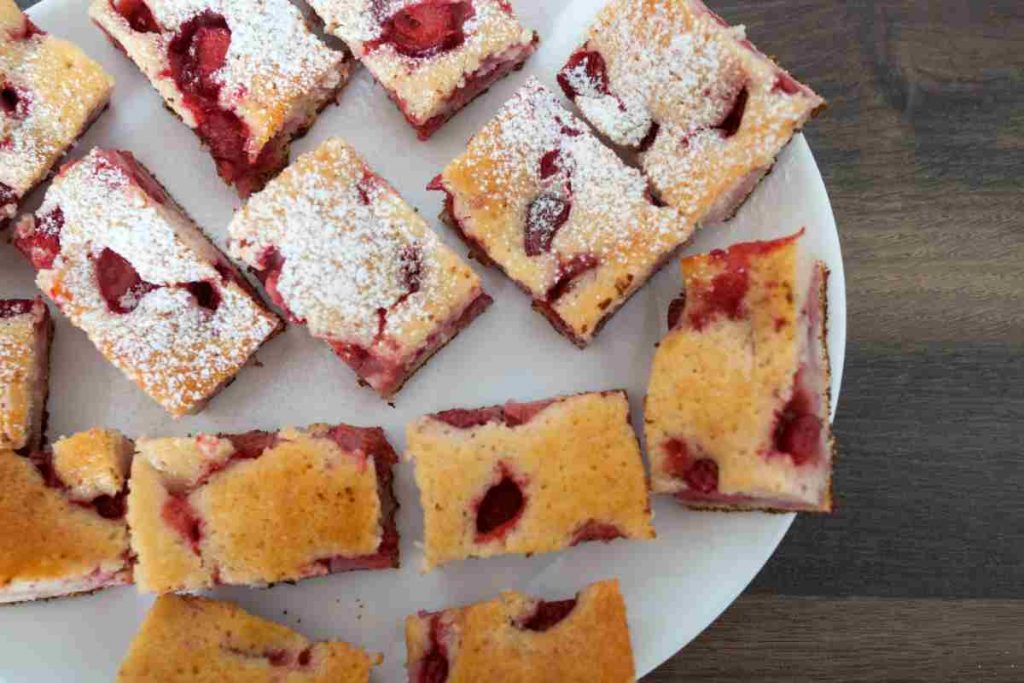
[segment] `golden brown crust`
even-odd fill
[[[246,682],[273,681],[339,683],[367,683],[371,667],[380,663],[382,658],[340,641],[314,642],[283,626],[252,615],[231,603],[203,598],[167,595],[157,599],[138,632],[119,670],[117,680],[121,683],[160,681],[164,683]]]
[[[682,267],[687,286],[685,307],[656,352],[644,411],[654,491],[677,494],[686,505],[701,509],[829,511],[833,439],[828,423],[828,362],[825,339],[825,268],[819,263],[803,265],[798,256],[798,235],[778,241],[736,245],[730,250],[683,259]],[[780,419],[798,392],[808,397],[799,414],[814,416],[818,431],[800,459],[779,450]],[[708,311],[717,290],[738,279],[745,283],[734,315],[727,309]],[[699,461],[708,466],[691,476],[685,470]]]
[[[41,299],[32,300],[0,300],[0,449],[24,450],[31,451],[42,445],[48,387],[49,355],[53,324],[46,306]]]
[[[91,590],[130,581],[128,531],[124,519],[106,519],[91,507],[72,501],[57,484],[49,485],[32,461],[9,450],[0,450],[0,512],[0,602],[18,601]]]
[[[128,515],[133,534],[132,542],[139,559],[137,575],[140,590],[162,592],[225,584],[268,584],[327,573],[331,558],[362,558],[376,555],[382,546],[384,509],[375,460],[388,454],[370,453],[333,437],[328,427],[316,425],[305,430],[288,428],[268,438],[258,451],[247,455],[227,437],[204,436],[188,438],[140,440],[133,468]]]
[[[406,635],[410,673],[416,671],[419,664],[437,645],[431,638],[436,635],[444,648],[448,663],[447,683],[456,683],[487,680],[527,683],[546,681],[573,683],[621,683],[636,680],[624,601],[620,593],[617,579],[591,584],[577,595],[575,605],[563,619],[541,632],[522,627],[536,613],[538,601],[510,590],[494,600],[432,614],[424,613],[406,618]],[[435,617],[438,625],[431,627]]]
[[[92,429],[57,440],[52,447],[53,455],[52,461],[54,472],[68,489],[69,496],[76,500],[90,501],[100,496],[115,496],[125,489],[133,446],[131,442],[116,430]]]
[[[451,425],[440,416],[427,416],[408,425],[406,458],[416,461],[415,474],[425,512],[425,570],[452,560],[510,553],[554,552],[591,537],[579,534],[588,526],[601,525],[625,538],[649,539],[654,537],[645,475],[636,436],[629,422],[629,408],[625,392],[604,392],[557,398],[515,427],[505,418],[466,428]],[[487,491],[509,475],[520,488],[525,501],[521,515],[509,531],[497,537],[479,534],[475,513]],[[513,415],[517,404],[509,404],[503,411]],[[543,402],[519,406],[543,406]]]

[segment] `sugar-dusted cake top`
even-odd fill
[[[157,680],[167,683],[199,683],[286,680],[292,683],[367,683],[371,667],[380,663],[381,657],[340,641],[313,642],[289,628],[249,614],[234,604],[195,596],[165,595],[157,599],[135,637],[118,673],[118,683],[139,683]]]
[[[576,118],[563,109],[556,96],[532,78],[470,142],[467,151],[448,166],[439,179],[439,187],[453,196],[452,217],[469,241],[476,244],[511,277],[560,317],[582,343],[590,340],[602,320],[636,290],[692,231],[692,226],[676,210],[654,204],[642,173],[626,165]]]
[[[255,349],[280,328],[280,321],[256,300],[236,271],[146,171],[127,153],[96,149],[82,159],[66,166],[51,186],[35,219],[19,223],[15,242],[38,268],[37,283],[75,324],[84,330],[102,353],[175,416],[196,410],[238,371]]]
[[[255,268],[271,270],[264,282],[292,317],[305,323],[315,336],[393,353],[409,352],[426,343],[439,324],[456,314],[480,289],[480,278],[432,232],[423,219],[384,179],[372,172],[353,148],[335,137],[302,157],[238,212],[230,227],[233,255]]]
[[[388,90],[393,92],[408,116],[423,123],[440,110],[471,75],[493,66],[508,53],[533,46],[536,34],[519,23],[509,2],[500,0],[312,0],[311,5],[324,20],[329,30],[347,43],[356,55]]]
[[[204,122],[202,102],[210,102],[227,112],[234,112],[244,121],[246,149],[254,159],[265,145],[280,132],[290,118],[307,107],[310,96],[326,86],[332,89],[346,76],[345,54],[326,47],[309,29],[300,11],[286,0],[93,0],[89,15],[124,47],[176,112],[190,127],[212,128],[215,122]]]
[[[113,79],[98,65],[73,44],[42,32],[23,15],[12,0],[0,0],[0,225],[13,215],[16,200],[43,179],[64,152],[106,103],[113,85]]]

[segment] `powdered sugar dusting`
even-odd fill
[[[417,215],[387,183],[371,172],[352,149],[339,140],[331,140],[319,151],[302,158],[250,202],[230,226],[233,253],[255,267],[267,267],[262,258],[269,248],[277,251],[284,260],[275,287],[293,315],[306,322],[314,336],[372,346],[384,337],[401,337],[406,325],[431,322],[430,303],[450,297],[451,277],[440,271],[435,257],[443,246]],[[417,260],[416,288],[412,288],[409,279],[409,259]]]
[[[18,195],[23,195],[44,177],[63,151],[72,144],[96,112],[106,103],[111,83],[100,67],[86,58],[73,45],[47,35],[36,35],[28,39],[14,38],[4,31],[0,36],[0,89],[4,91],[5,106],[0,109],[0,183],[12,188]]]
[[[237,371],[256,348],[277,329],[278,321],[236,284],[225,281],[214,265],[223,258],[175,206],[158,202],[143,191],[117,162],[118,154],[94,149],[88,156],[68,168],[54,182],[38,214],[42,217],[59,207],[64,216],[60,252],[50,269],[39,272],[38,282],[109,359],[175,415],[186,412],[200,404]],[[111,312],[97,284],[96,257],[106,249],[112,250],[134,267],[142,280],[159,286],[134,300],[135,309],[123,314]],[[221,298],[215,311],[201,306],[183,284],[208,281]]]

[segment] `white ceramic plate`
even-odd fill
[[[404,423],[418,415],[456,406],[474,407],[574,392],[624,387],[629,390],[637,427],[655,343],[665,331],[666,307],[682,287],[675,263],[658,275],[619,312],[587,351],[578,351],[531,310],[527,298],[495,271],[478,267],[496,304],[415,375],[391,407],[357,385],[353,373],[301,327],[293,326],[257,354],[263,367],[248,367],[201,415],[174,421],[100,356],[84,336],[58,315],[53,353],[50,438],[102,424],[134,435],[177,435],[200,431],[240,431],[322,421],[384,426],[397,450],[404,446]],[[585,545],[554,555],[456,563],[426,576],[417,573],[422,520],[410,466],[402,464],[397,474],[402,570],[341,574],[263,590],[219,589],[213,593],[317,638],[337,637],[385,654],[385,663],[372,676],[377,681],[404,681],[403,618],[411,612],[483,600],[508,587],[551,598],[568,596],[593,579],[619,577],[627,601],[638,675],[651,671],[708,626],[746,586],[770,556],[792,522],[792,515],[690,513],[666,498],[654,501],[658,540]],[[439,214],[440,199],[424,187],[530,74],[553,86],[555,75],[603,0],[578,0],[568,3],[516,0],[522,19],[541,33],[542,46],[524,70],[503,81],[449,123],[428,143],[420,143],[367,73],[360,69],[336,106],[328,109],[293,153],[308,151],[329,136],[344,136],[426,217]],[[199,224],[222,245],[237,198],[216,176],[212,162],[191,131],[170,115],[142,75],[89,23],[82,0],[46,0],[29,12],[42,28],[78,43],[118,79],[111,108],[81,141],[75,156],[97,145],[130,150],[159,177]],[[128,586],[85,597],[0,608],[0,681],[110,681],[152,599]],[[688,248],[690,254],[740,241],[781,236],[807,226],[806,244],[832,268],[829,293],[833,407],[837,401],[845,348],[845,289],[839,242],[826,191],[808,145],[799,135],[781,156],[775,169],[731,223],[703,230]],[[34,296],[33,272],[11,246],[0,243],[0,297]],[[466,249],[440,224],[436,230],[463,254]]]

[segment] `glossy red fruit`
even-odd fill
[[[536,256],[550,251],[553,240],[558,230],[568,221],[571,211],[571,201],[550,193],[545,193],[537,197],[529,206],[524,233],[524,249],[527,256]]]
[[[111,0],[111,7],[126,20],[133,31],[147,33],[160,31],[160,26],[156,21],[150,9],[143,0]]]
[[[685,472],[683,478],[689,487],[694,490],[701,493],[710,493],[718,490],[718,476],[719,472],[717,463],[713,460],[704,458],[697,460],[690,465]]]
[[[110,311],[119,314],[127,314],[134,310],[144,295],[159,287],[143,280],[131,263],[109,248],[105,248],[94,260],[96,277],[100,293]]]
[[[15,237],[14,244],[30,261],[37,270],[49,269],[60,252],[60,237],[64,222],[63,210],[58,206],[46,214],[38,218],[34,230],[27,235]]]
[[[590,254],[579,254],[561,264],[559,277],[546,293],[546,302],[555,303],[569,292],[577,279],[590,270],[597,268],[600,262],[597,256]]]
[[[5,115],[14,119],[24,119],[29,113],[31,102],[31,97],[22,89],[17,87],[10,83],[4,83],[0,90],[0,110]]]
[[[488,540],[496,538],[500,538],[508,533],[519,519],[525,506],[525,496],[519,483],[506,473],[498,483],[491,486],[487,491],[477,506],[476,525],[478,540]]]
[[[500,407],[477,409],[453,409],[434,414],[434,418],[458,429],[468,429],[499,421],[503,419],[503,413]]]
[[[465,40],[464,25],[474,14],[473,5],[467,1],[424,0],[421,2],[402,8],[383,23],[381,37],[374,43],[379,44],[391,44],[401,55],[417,58],[424,58],[452,50],[462,45]]]
[[[565,619],[575,608],[577,602],[574,598],[560,601],[539,601],[536,605],[534,613],[527,619],[518,624],[519,628],[536,632],[543,632],[553,627]]]
[[[187,283],[182,285],[193,297],[199,307],[211,312],[216,312],[221,302],[221,297],[219,292],[214,285],[207,281],[198,281]]]
[[[725,117],[714,128],[720,131],[721,135],[725,138],[729,138],[735,135],[739,130],[742,124],[749,95],[748,89],[744,86],[735,97],[731,106]]]
[[[569,99],[574,99],[580,95],[609,94],[609,81],[606,62],[599,52],[587,50],[579,50],[573,54],[557,77],[557,81],[565,94]],[[576,89],[575,78],[569,76],[570,71],[578,73],[581,67],[587,78],[587,88],[594,92],[581,92]]]

